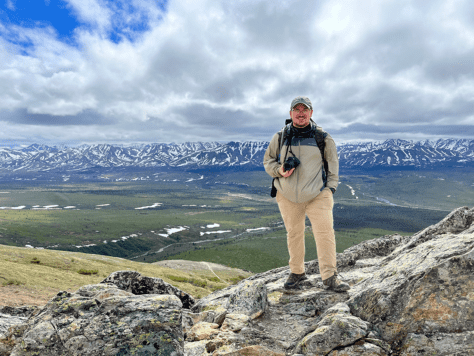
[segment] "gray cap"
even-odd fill
[[[312,104],[309,98],[302,96],[298,96],[300,97],[297,97],[292,101],[290,109],[292,109],[298,104],[303,104],[312,110]]]

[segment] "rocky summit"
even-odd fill
[[[289,291],[282,288],[289,273],[288,266],[261,273],[198,300],[157,278],[141,276],[138,272],[123,271],[115,272],[99,284],[84,286],[74,293],[61,292],[43,307],[0,308],[0,355],[164,355],[211,356],[356,355],[474,355],[474,210],[464,207],[455,210],[438,223],[410,237],[392,235],[366,241],[337,255],[340,277],[351,285],[349,292],[337,293],[325,289],[320,276],[317,260],[306,263],[307,278],[298,289]]]

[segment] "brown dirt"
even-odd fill
[[[51,289],[47,290],[36,290],[27,288],[22,286],[9,285],[7,286],[0,286],[0,306],[8,306],[15,307],[22,306],[31,305],[40,306],[44,305],[60,291]]]

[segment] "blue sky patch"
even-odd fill
[[[75,42],[73,35],[75,29],[79,27],[91,28],[90,24],[84,23],[77,18],[77,14],[72,7],[65,0],[0,0],[0,21],[5,27],[16,26],[29,29],[51,27],[55,29],[59,40],[71,44]],[[143,9],[135,7],[132,3],[127,1],[105,0],[101,5],[106,6],[112,11],[111,26],[107,34],[108,38],[114,43],[118,43],[125,39],[133,42],[142,34],[150,29],[150,19],[148,13]],[[168,4],[167,0],[158,0],[155,5],[165,13]],[[7,38],[10,42],[21,45],[26,51],[29,43]]]
[[[52,27],[56,30],[60,39],[64,39],[68,38],[72,35],[73,31],[79,24],[77,20],[73,15],[71,10],[64,1],[58,0],[4,0],[0,12],[0,19],[4,25],[16,25],[27,28]]]

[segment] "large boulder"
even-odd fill
[[[152,294],[168,294],[177,296],[181,301],[183,305],[183,308],[189,309],[194,306],[195,302],[194,298],[187,293],[175,287],[159,278],[142,276],[139,272],[133,271],[118,271],[111,274],[100,283],[113,284],[123,290],[127,291],[135,295]]]
[[[405,244],[378,263],[376,271],[355,286],[352,292],[352,296],[348,303],[353,314],[375,325],[385,341],[395,345],[403,346],[409,333],[430,335],[440,333],[460,333],[474,330],[474,247],[473,210],[458,209],[438,224],[428,228],[413,237]]]
[[[267,287],[263,281],[243,281],[239,286],[229,297],[225,306],[228,313],[239,314],[243,314],[248,316],[253,319],[263,314],[267,305]]]
[[[275,353],[310,355],[403,355],[422,354],[427,351],[441,355],[455,355],[474,354],[472,350],[474,325],[474,209],[458,208],[440,222],[412,236],[390,235],[367,241],[352,247],[337,255],[339,275],[353,287],[346,293],[336,293],[326,290],[322,283],[317,261],[306,262],[307,281],[303,282],[299,290],[289,291],[283,290],[283,284],[290,272],[287,266],[255,275],[238,284],[212,294],[198,301],[193,310],[198,315],[224,309],[227,313],[224,322],[208,340],[201,340],[201,345],[206,345],[203,355],[240,354],[249,345],[260,345]],[[243,292],[257,286],[266,286],[267,304],[258,317],[244,319],[244,314],[251,315],[249,305],[254,302],[256,293]],[[458,346],[449,348],[454,342]]]
[[[5,306],[0,309],[0,339],[5,337],[8,333],[9,329],[13,327],[19,326],[25,323],[32,314],[38,311],[39,307],[33,306],[13,307]]]
[[[325,355],[335,348],[341,348],[353,344],[367,335],[370,324],[350,314],[350,309],[346,304],[341,303],[332,307],[326,311],[316,326],[316,330],[304,337],[298,345],[296,352],[301,352],[305,354]]]
[[[11,356],[30,355],[41,355],[45,356],[68,355],[86,356],[105,355],[149,355],[156,354],[183,356],[184,344],[181,315],[182,302],[174,295],[137,295],[118,289],[116,285],[98,284],[85,286],[74,293],[61,292],[54,298],[38,313],[30,318],[23,328],[20,338],[11,351]]]

